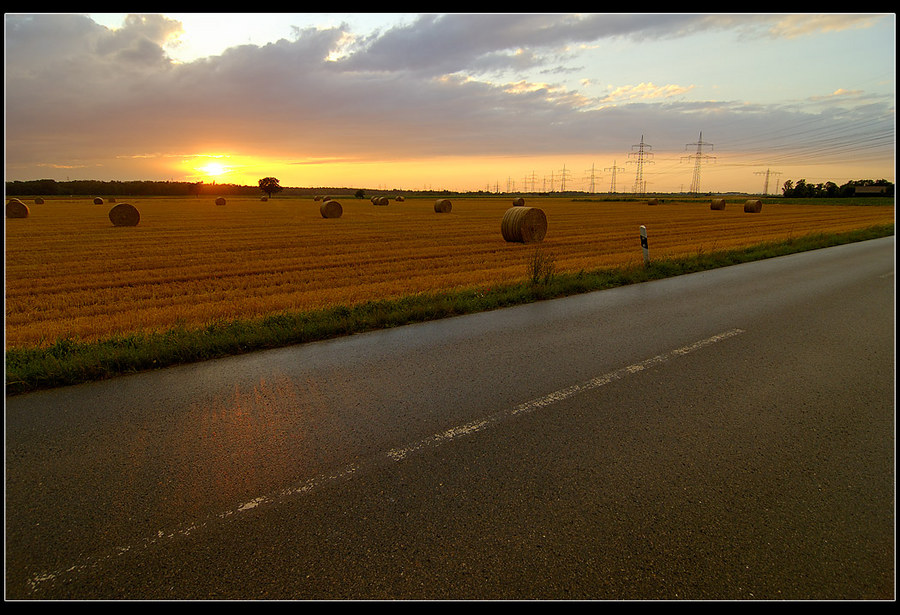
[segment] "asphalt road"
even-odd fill
[[[6,402],[6,598],[14,599],[894,599],[894,241],[892,237],[597,293],[9,398]]]

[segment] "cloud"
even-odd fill
[[[615,89],[608,95],[601,100],[605,103],[622,101],[645,100],[649,100],[667,98],[687,93],[693,89],[693,86],[681,86],[673,84],[662,86],[657,86],[652,83],[641,83],[636,85],[628,85],[620,86]]]
[[[680,100],[693,85],[640,83],[616,85],[603,96],[522,78],[487,80],[486,74],[511,76],[536,67],[548,73],[573,69],[560,61],[573,53],[573,46],[619,36],[637,40],[688,36],[691,32],[740,28],[761,35],[804,30],[803,23],[759,16],[650,15],[424,15],[412,22],[359,38],[345,25],[324,29],[299,27],[290,41],[232,47],[224,53],[180,65],[164,52],[181,35],[180,23],[158,15],[128,17],[123,28],[111,31],[82,15],[7,15],[7,170],[31,164],[58,165],[95,164],[98,160],[157,152],[161,155],[240,150],[243,155],[266,155],[300,163],[332,159],[383,160],[437,156],[470,156],[596,152],[600,147],[627,148],[641,133],[652,134],[657,144],[681,144],[701,126],[733,126],[739,117],[756,130],[791,125],[789,113],[765,115],[739,102],[703,102]],[[827,28],[833,21],[809,18],[805,30]]]
[[[639,37],[676,36],[708,21],[707,17],[690,15],[636,15],[474,14],[453,14],[449,15],[423,15],[414,23],[399,26],[356,42],[355,47],[342,62],[350,70],[381,71],[408,71],[435,75],[464,71],[473,74],[491,71],[532,68],[546,63],[547,59],[527,49],[562,49],[571,44],[592,42],[605,38],[626,36]]]
[[[858,14],[802,14],[798,15],[791,15],[777,16],[774,24],[769,27],[768,34],[773,37],[783,37],[792,38],[825,32],[836,32],[850,29],[867,28],[874,24],[882,15]]]

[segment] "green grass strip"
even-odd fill
[[[561,297],[702,271],[794,253],[893,235],[895,226],[891,224],[838,234],[816,234],[744,248],[704,253],[681,258],[651,261],[650,265],[572,273],[552,273],[543,278],[510,284],[448,292],[429,292],[392,300],[378,300],[351,307],[338,307],[307,312],[280,313],[258,319],[216,323],[200,328],[177,327],[160,333],[137,333],[88,342],[75,339],[59,339],[49,347],[7,349],[5,359],[7,396],[44,389],[94,381],[147,370],[326,339]]]

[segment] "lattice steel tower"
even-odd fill
[[[569,175],[569,171],[565,167],[563,164],[563,168],[561,171],[561,192],[566,192],[566,183],[568,179]]]
[[[617,171],[624,171],[624,168],[620,168],[616,166],[615,160],[613,166],[609,168],[605,168],[604,171],[611,171],[612,175],[611,176],[610,193],[616,193],[616,179]]]
[[[595,171],[595,164],[592,163],[591,170],[585,171],[590,173],[589,178],[589,193],[593,194],[596,193],[595,186],[595,181],[597,178]]]
[[[700,192],[701,161],[704,159],[714,159],[714,157],[703,154],[702,149],[706,146],[713,148],[713,145],[702,141],[702,132],[701,130],[699,140],[695,143],[688,144],[684,147],[692,147],[696,146],[696,153],[693,155],[686,158],[694,160],[694,168],[691,186],[690,189],[690,193],[696,194]]]
[[[770,176],[775,176],[776,189],[777,191],[777,178],[782,172],[772,171],[768,169],[764,172],[761,171],[753,173],[759,175],[765,175],[764,191],[763,192],[764,195],[768,195],[769,188]]]
[[[637,166],[633,191],[636,194],[644,194],[646,187],[646,183],[643,178],[643,166],[646,162],[652,164],[652,161],[646,160],[653,154],[645,151],[653,147],[644,143],[642,134],[640,143],[632,146],[632,149],[637,148],[637,151],[633,151],[629,156],[637,156],[636,161],[628,161],[626,163],[635,162]]]

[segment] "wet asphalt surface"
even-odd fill
[[[892,599],[894,595],[894,237],[619,289],[9,398],[6,402],[6,598],[28,599]]]

